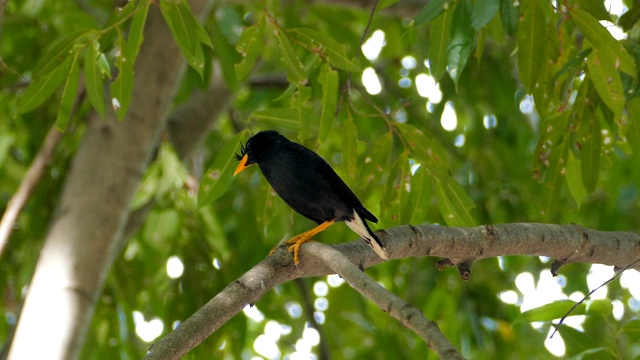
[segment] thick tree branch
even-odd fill
[[[145,37],[136,66],[131,107],[122,122],[116,120],[113,113],[109,113],[105,121],[91,121],[66,180],[57,211],[45,240],[23,308],[9,354],[9,359],[27,359],[38,358],[44,353],[51,359],[74,359],[80,354],[97,299],[108,271],[119,250],[118,244],[129,216],[129,204],[138,186],[144,170],[152,156],[165,125],[174,94],[186,65],[157,6],[150,7],[145,30]],[[209,0],[192,0],[192,8],[205,10]]]
[[[186,101],[176,107],[168,117],[167,132],[176,152],[183,161],[195,156],[197,150],[203,139],[218,119],[221,113],[227,109],[235,94],[228,87],[217,70],[212,78],[209,86],[206,91],[197,91]],[[124,233],[118,245],[118,253],[122,252],[126,245],[129,238],[138,230],[145,220],[148,213],[156,202],[151,202],[132,213],[127,222]],[[195,169],[195,177],[199,178],[198,173],[199,169]],[[219,68],[214,63],[214,69]]]
[[[209,133],[210,128],[228,106],[232,100],[235,93],[227,86],[221,73],[220,66],[214,63],[214,73],[209,86],[206,91],[197,91],[189,97],[185,103],[178,105],[168,119],[168,130],[170,138],[179,156],[183,159],[187,157],[196,149],[196,145],[201,143],[205,135]]]
[[[430,320],[417,308],[390,292],[374,281],[338,251],[332,247],[318,243],[307,244],[307,250],[313,256],[317,257],[325,264],[329,266],[355,289],[363,295],[374,302],[378,307],[398,320],[405,326],[411,329],[424,339],[428,346],[442,359],[464,359],[461,355],[445,337],[440,331],[436,323]]]
[[[387,247],[391,259],[424,256],[447,257],[453,265],[470,264],[475,260],[508,255],[532,255],[553,257],[567,264],[573,262],[596,263],[624,267],[640,257],[640,235],[629,232],[606,232],[589,229],[576,225],[565,225],[518,223],[515,224],[490,225],[471,228],[405,225],[376,232]],[[294,266],[290,255],[282,247],[272,257],[268,257],[229,285],[171,333],[151,346],[147,359],[177,359],[185,354],[243,309],[245,305],[255,303],[270,289],[283,282],[302,277],[327,275],[338,272],[324,261],[318,253],[317,246],[313,244],[306,244],[300,254],[300,266]],[[381,262],[364,241],[360,240],[331,246],[360,268],[371,267]],[[433,331],[426,319],[426,325],[421,331]],[[400,321],[407,327],[416,330],[401,317]],[[330,257],[332,267],[336,259]],[[381,308],[393,314],[392,309]],[[640,270],[637,264],[632,269]],[[350,282],[356,289],[358,284]]]

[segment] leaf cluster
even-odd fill
[[[138,52],[150,7],[157,5],[189,67],[175,99],[180,104],[209,83],[211,76],[221,76],[236,96],[231,110],[218,120],[206,140],[201,166],[191,166],[163,142],[131,206],[133,210],[148,209],[147,217],[114,265],[96,309],[83,358],[138,358],[148,346],[136,334],[133,311],[163,320],[165,333],[263,257],[280,241],[307,229],[312,225],[291,211],[273,192],[255,169],[233,179],[233,154],[253,132],[272,128],[322,154],[379,220],[379,229],[407,223],[464,226],[522,221],[573,222],[598,229],[635,229],[640,212],[640,101],[638,97],[638,4],[621,17],[609,13],[602,2],[566,1],[560,4],[530,0],[434,0],[407,15],[403,2],[381,1],[375,10],[320,2],[217,3],[201,26],[185,0],[131,1],[114,11],[109,4],[90,1],[85,9],[70,1],[44,2],[38,9],[9,0],[2,21],[0,119],[0,161],[0,201],[4,206],[19,184],[50,124],[72,133],[61,143],[48,175],[18,223],[15,239],[1,263],[0,287],[6,300],[0,307],[9,323],[0,328],[0,338],[6,340],[37,256],[37,249],[54,211],[59,191],[88,114],[114,111],[121,120],[135,101],[131,96]],[[567,304],[560,301],[521,315],[519,306],[501,301],[498,294],[518,290],[514,284],[517,273],[530,272],[537,279],[545,265],[535,258],[507,258],[475,264],[473,280],[463,284],[454,272],[435,272],[432,259],[418,258],[383,264],[366,272],[392,291],[421,309],[469,358],[506,358],[525,351],[530,359],[550,356],[543,344],[552,320],[560,317]],[[284,284],[255,304],[266,320],[237,316],[188,356],[195,358],[240,358],[255,354],[254,343],[272,320],[284,329],[277,343],[280,354],[290,354],[307,327],[317,327],[323,344],[312,350],[340,358],[413,358],[427,350],[424,343],[345,285],[323,278]],[[611,284],[609,297],[621,300],[626,311],[621,320],[613,317],[608,301],[590,301],[578,314],[586,316],[582,331],[566,326],[560,329],[569,356],[633,357],[638,355],[637,300],[618,284]],[[585,265],[567,268],[565,293],[587,292]],[[361,54],[362,43],[376,30],[384,31],[386,44],[375,60]],[[416,87],[419,74],[431,77],[442,93],[441,101],[423,96]],[[368,93],[360,75],[371,67],[382,85],[380,96]],[[345,226],[336,226],[316,239],[330,243],[353,237]],[[174,255],[184,264],[184,273],[177,279],[167,278],[166,263]],[[440,122],[447,106],[456,110],[457,128],[445,131]],[[621,25],[629,38],[617,41],[601,21]],[[312,290],[330,284],[326,294]],[[521,111],[525,104],[534,104],[532,111]],[[202,174],[195,187],[193,174]]]

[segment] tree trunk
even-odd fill
[[[101,292],[105,277],[118,252],[120,242],[130,214],[129,203],[139,184],[143,173],[157,146],[160,135],[165,126],[167,117],[177,85],[185,70],[185,63],[157,6],[151,6],[146,25],[145,36],[135,69],[132,103],[124,120],[119,122],[111,112],[105,121],[91,119],[66,181],[59,205],[44,243],[18,324],[9,355],[9,359],[36,359],[44,356],[48,359],[74,359],[80,354],[97,298]],[[206,0],[198,1],[202,3],[192,4],[195,13],[205,8]]]

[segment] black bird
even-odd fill
[[[275,131],[263,131],[256,134],[248,140],[245,146],[241,146],[241,154],[235,154],[240,163],[234,172],[234,176],[252,164],[257,164],[266,179],[275,191],[289,206],[302,215],[316,222],[318,226],[287,241],[286,245],[291,245],[288,250],[294,252],[294,263],[298,264],[298,255],[301,244],[305,242],[337,221],[343,221],[355,232],[364,239],[380,258],[387,260],[388,255],[383,244],[368,226],[366,220],[377,223],[377,218],[365,208],[356,196],[325,160],[311,150],[286,138]]]

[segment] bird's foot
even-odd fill
[[[306,242],[312,241],[311,239],[314,234],[311,234],[307,232],[296,236],[284,243],[291,246],[287,247],[289,252],[293,252],[294,256],[294,264],[297,265],[299,264],[299,253],[301,245]]]
[[[299,255],[300,247],[303,243],[312,241],[310,234],[304,233],[291,238],[282,245],[290,245],[287,250],[294,253],[294,264],[298,266],[299,260]],[[268,255],[272,256],[275,252],[281,245],[278,245],[270,251]]]
[[[311,238],[328,227],[334,223],[334,221],[326,221],[314,228],[292,238],[284,243],[286,245],[290,245],[288,251],[294,253],[294,264],[297,265],[299,264],[299,253],[301,245],[306,242],[311,241]],[[270,251],[269,256],[273,255],[277,247]]]

